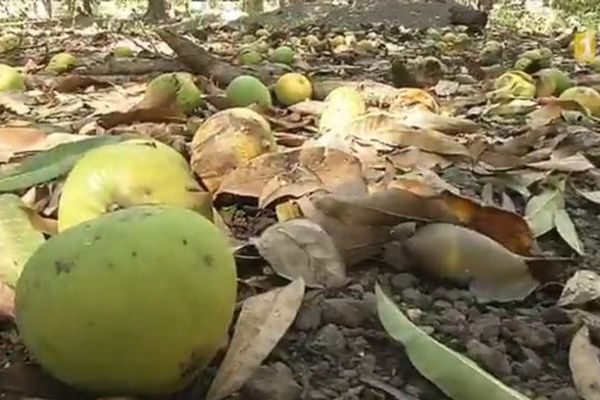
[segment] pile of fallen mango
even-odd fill
[[[101,395],[166,395],[190,386],[208,364],[219,362],[206,399],[222,399],[240,390],[294,322],[307,293],[342,289],[352,283],[349,271],[377,261],[393,268],[408,265],[422,280],[441,280],[446,285],[468,288],[479,303],[513,307],[553,284],[563,289],[555,303],[580,325],[571,343],[570,366],[576,390],[583,399],[597,398],[600,377],[587,370],[600,371],[596,302],[600,296],[600,276],[592,270],[580,270],[565,282],[559,266],[587,253],[566,207],[566,190],[571,189],[588,201],[600,204],[595,153],[600,102],[593,74],[599,63],[594,55],[578,61],[553,54],[570,54],[579,44],[552,49],[536,44],[509,59],[507,45],[496,37],[480,43],[464,32],[428,30],[421,39],[438,54],[412,57],[412,51],[376,32],[312,33],[273,40],[266,28],[250,33],[222,31],[206,46],[212,53],[246,71],[222,87],[189,71],[160,72],[144,83],[106,84],[108,78],[80,77],[81,57],[61,49],[42,66],[0,65],[0,86],[4,125],[0,130],[0,269],[3,317],[13,320],[31,356],[49,374],[73,387]],[[419,327],[419,312],[404,313],[388,296],[388,282],[374,288],[379,320],[391,337],[402,343],[413,366],[451,399],[528,399]],[[451,165],[488,180],[481,198],[465,193],[441,176]],[[541,252],[536,239],[555,231],[572,251],[568,254]],[[355,78],[352,66],[374,63],[373,76],[384,52],[386,79]],[[140,48],[100,43],[111,61],[136,58]],[[0,54],[11,54],[23,47],[22,36],[5,32],[0,38]],[[236,270],[236,262],[249,260],[266,267],[243,279]],[[260,81],[256,69],[274,67],[280,73],[272,83]],[[76,123],[50,126],[49,120],[79,113],[87,114]],[[59,77],[61,85],[36,86],[35,74]],[[457,60],[477,51],[476,66],[467,70]],[[315,61],[324,58],[336,61],[325,68]],[[114,105],[115,93],[129,101]],[[86,107],[69,108],[82,98]]]

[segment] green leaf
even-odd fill
[[[410,360],[417,370],[447,395],[455,400],[506,400],[529,400],[527,397],[510,388],[482,369],[470,359],[446,347],[431,337],[411,322],[383,292],[377,284],[376,290],[378,316],[388,334],[402,343]]]
[[[564,198],[562,192],[557,189],[551,189],[532,197],[527,203],[525,211],[525,218],[528,223],[533,234],[536,238],[548,232],[554,228],[554,217],[556,212],[560,209],[564,208]]]
[[[580,240],[574,225],[569,215],[566,210],[562,209],[556,212],[554,218],[554,223],[558,232],[565,242],[575,251],[580,255],[584,255],[583,245]]]
[[[67,143],[59,145],[47,151],[33,155],[14,167],[6,170],[0,171],[0,192],[8,192],[22,189],[46,182],[61,176],[69,171],[78,160],[88,151],[94,148],[108,144],[116,143],[125,139],[123,136],[110,136],[97,136],[75,142]]]
[[[24,265],[37,248],[44,243],[44,238],[43,234],[34,228],[24,208],[25,206],[20,197],[13,194],[5,194],[0,196],[0,280],[9,286],[14,287]]]

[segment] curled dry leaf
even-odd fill
[[[470,228],[482,233],[498,242],[511,251],[524,256],[531,255],[534,242],[533,235],[526,221],[519,215],[513,212],[496,207],[492,205],[483,205],[474,200],[445,191],[441,196],[444,202],[447,206],[461,222]]]
[[[572,339],[569,351],[569,365],[575,387],[580,396],[586,400],[596,400],[600,399],[600,349],[593,344],[590,339],[589,329],[586,326],[582,326]]]
[[[85,136],[65,133],[54,133],[48,134],[40,129],[31,127],[2,127],[0,130],[0,161],[9,161],[16,153],[31,152],[35,152],[47,150],[60,144],[82,140],[86,138]]]
[[[578,270],[566,283],[557,304],[560,306],[567,306],[571,305],[578,306],[582,306],[590,302],[593,302],[600,299],[600,275],[593,271],[587,270]]]
[[[382,246],[389,240],[390,235],[390,231],[389,227],[383,226],[371,226],[363,224],[346,224],[334,218],[328,216],[316,207],[315,202],[322,195],[316,194],[310,197],[306,197],[300,198],[297,202],[304,216],[319,225],[330,235],[348,267],[355,265],[378,254],[382,250]]]
[[[268,153],[255,158],[231,172],[223,181],[215,195],[230,194],[240,196],[258,198],[260,207],[265,207],[279,199],[286,197],[298,198],[316,191],[324,189],[333,193],[348,193],[359,194],[366,193],[367,189],[363,175],[360,161],[355,157],[335,149],[328,149],[324,147],[303,147],[298,149],[292,149],[276,153]]]
[[[304,298],[305,286],[304,282],[300,277],[283,288],[278,288],[245,300],[236,324],[235,330],[227,352],[212,383],[206,396],[207,400],[220,400],[232,394],[241,388],[281,339],[293,322]]]
[[[355,119],[346,127],[346,136],[352,136],[358,140],[368,142],[373,146],[379,150],[390,150],[390,148],[413,146],[422,150],[447,155],[460,155],[470,157],[470,154],[467,148],[453,138],[435,130],[413,128],[406,125],[399,119],[388,113],[384,112],[373,112]]]
[[[444,116],[435,113],[423,106],[416,106],[406,110],[395,112],[396,117],[406,125],[415,128],[420,128],[433,130],[448,134],[469,133],[475,132],[479,129],[479,125],[470,120],[463,118]]]
[[[191,144],[191,164],[192,168],[210,192],[216,191],[225,176],[240,165],[262,154],[275,151],[276,145],[269,124],[260,114],[247,108],[231,108],[217,113],[208,118],[196,131]]]
[[[18,196],[11,194],[5,194],[0,196],[0,280],[5,284],[14,287],[26,262],[39,246],[43,244],[45,240],[43,234],[34,227],[25,209],[26,207]]]
[[[262,257],[268,262],[277,274],[291,280],[302,277],[308,287],[323,288],[336,288],[345,285],[347,281],[344,262],[331,237],[317,224],[307,219],[293,219],[272,225],[265,230],[253,243]]]
[[[390,188],[359,197],[350,198],[332,195],[323,195],[315,199],[315,206],[326,215],[347,224],[353,225],[392,226],[411,220],[447,222],[458,222],[453,214],[448,210],[443,201],[436,198],[430,198],[419,196],[409,191],[396,188]]]
[[[523,258],[509,251],[503,246],[490,238],[475,231],[456,225],[440,223],[427,225],[421,228],[411,237],[404,242],[405,247],[413,258],[417,266],[426,270],[436,276],[458,281],[471,280],[471,289],[480,301],[509,301],[522,299],[529,295],[539,284],[530,274],[529,269]]]

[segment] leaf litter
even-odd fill
[[[277,146],[267,145],[247,160],[237,158],[224,137],[241,129],[229,119],[194,143],[192,139],[198,128],[191,129],[170,98],[150,102],[142,97],[151,72],[189,69],[212,80],[204,98],[209,102],[193,114],[204,125],[227,104],[209,99],[224,99],[222,75],[201,69],[180,53],[181,60],[160,59],[179,52],[145,31],[134,42],[145,42],[131,71],[102,57],[90,56],[82,69],[57,77],[43,76],[44,54],[29,54],[26,69],[31,87],[23,96],[1,95],[2,116],[59,125],[50,132],[10,123],[0,129],[0,191],[29,194],[18,214],[30,232],[53,234],[60,182],[79,157],[91,148],[123,139],[129,134],[152,133],[190,157],[200,181],[212,192],[219,223],[236,247],[241,236],[251,237],[274,271],[289,280],[302,276],[284,288],[271,288],[278,283],[266,282],[258,290],[273,289],[246,300],[230,347],[210,394],[219,399],[240,389],[289,329],[299,309],[307,285],[327,297],[332,294],[320,287],[335,289],[336,295],[348,296],[350,286],[372,287],[367,275],[376,272],[386,280],[393,272],[373,269],[386,246],[396,243],[393,232],[399,223],[412,224],[402,237],[404,250],[411,249],[423,268],[406,272],[418,278],[410,289],[424,291],[440,277],[452,278],[445,285],[461,291],[464,277],[478,301],[496,301],[495,307],[506,311],[501,302],[512,301],[523,307],[541,297],[550,303],[543,287],[532,297],[528,295],[542,283],[532,276],[526,263],[539,257],[537,240],[553,245],[549,233],[554,230],[575,253],[589,258],[582,245],[593,238],[592,212],[583,208],[573,210],[564,183],[551,184],[557,177],[569,182],[594,179],[597,161],[593,146],[573,145],[573,126],[593,127],[594,117],[580,103],[548,97],[497,102],[482,95],[496,72],[473,65],[468,53],[481,45],[477,40],[466,49],[430,37],[430,33],[402,32],[402,56],[418,60],[420,50],[441,52],[444,65],[441,76],[410,67],[416,87],[398,88],[380,82],[389,65],[387,51],[398,51],[397,32],[388,36],[370,30],[368,35],[380,48],[373,51],[354,50],[351,32],[340,35],[347,39],[343,46],[319,51],[304,43],[303,31],[288,30],[298,54],[296,69],[326,76],[325,81],[314,80],[314,99],[284,109],[279,103],[262,114],[276,137]],[[486,393],[500,393],[498,398],[522,398],[452,351],[422,332],[420,338],[450,363],[472,372],[455,383],[433,376],[423,364],[410,358],[419,371],[447,393],[462,392],[465,381],[483,383]],[[83,51],[83,42],[92,42],[90,49],[105,53],[115,34],[95,27],[82,33],[53,29],[46,39],[51,47],[63,47],[63,41],[81,41],[72,48]],[[206,43],[220,57],[237,65],[236,56],[243,45],[239,31],[211,27]],[[595,293],[569,281],[557,306],[581,306]],[[571,362],[577,388],[583,398],[595,398],[589,387],[595,382]],[[12,317],[12,289],[5,285],[0,300],[0,315]],[[404,394],[383,380],[360,379],[374,388],[400,398]],[[595,203],[599,186],[587,180],[578,194]],[[554,390],[534,379],[515,379],[521,387],[540,383],[539,391],[549,396]],[[506,39],[510,51],[531,48],[533,41]],[[233,204],[244,216],[244,222],[222,217]],[[562,68],[572,69],[572,60],[559,56],[553,61]],[[452,177],[455,170],[470,171],[470,179]],[[585,344],[578,332],[578,347],[590,351],[591,339]],[[497,178],[494,186],[478,187],[489,177]],[[273,46],[281,41],[274,36],[261,38]],[[333,66],[331,58],[352,64]],[[544,305],[525,308],[535,314]],[[405,260],[394,265],[405,272]],[[279,71],[264,62],[264,69]],[[586,357],[581,349],[574,358]],[[397,289],[409,303],[411,297]],[[595,368],[590,356],[585,363]],[[153,66],[142,73],[144,64]]]

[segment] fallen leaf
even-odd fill
[[[435,113],[424,107],[414,107],[408,110],[403,110],[400,112],[396,112],[395,115],[398,119],[408,126],[415,128],[429,129],[448,134],[471,133],[476,131],[480,128],[478,124],[470,120],[462,118],[443,116]]]
[[[119,125],[125,125],[137,122],[156,122],[181,123],[185,123],[185,115],[175,107],[171,106],[152,106],[154,107],[142,108],[135,107],[127,111],[116,111],[104,114],[100,116],[97,122],[99,126],[105,129],[109,129]]]
[[[558,210],[564,208],[564,198],[562,192],[555,188],[544,191],[538,195],[531,197],[526,205],[525,214],[525,218],[528,223],[535,238],[536,238],[552,230],[555,226],[555,215]]]
[[[15,294],[14,289],[4,283],[0,282],[0,320],[14,320],[15,316]]]
[[[344,197],[332,195],[322,195],[315,199],[315,206],[326,215],[336,219],[345,224],[356,225],[385,226],[393,226],[411,220],[457,222],[455,217],[439,199],[419,196],[409,191],[396,188],[390,188],[359,197]]]
[[[235,330],[227,352],[212,383],[206,396],[207,400],[219,400],[227,397],[241,388],[281,339],[295,319],[304,297],[305,287],[304,281],[300,278],[282,288],[278,288],[245,300],[236,324]]]
[[[70,143],[61,144],[50,149],[42,153],[36,154],[26,159],[19,164],[10,168],[0,171],[0,192],[8,192],[26,188],[58,178],[69,171],[76,162],[88,151],[92,149],[106,144],[115,143],[126,139],[125,135],[121,136],[105,136],[89,137],[85,139]]]
[[[529,124],[532,128],[536,128],[548,125],[560,119],[562,115],[562,109],[558,103],[552,102],[544,105],[540,108],[531,112],[529,115]]]
[[[569,351],[569,365],[576,390],[583,399],[588,400],[596,400],[600,399],[600,349],[590,342],[589,329],[583,325],[573,337]]]
[[[12,194],[0,195],[0,280],[11,287],[14,287],[26,262],[39,246],[43,244],[45,240],[43,234],[34,228],[25,209],[24,211],[25,206],[20,197]]]
[[[415,168],[432,169],[443,169],[451,165],[451,162],[442,156],[437,154],[424,151],[414,147],[410,147],[405,149],[401,149],[390,154],[387,157],[397,169],[406,170],[411,170]]]
[[[307,115],[320,116],[325,108],[325,103],[321,101],[313,100],[307,100],[295,104],[287,108],[291,111],[295,113]]]
[[[514,99],[507,103],[503,104],[494,105],[487,109],[484,115],[490,114],[500,116],[517,116],[517,115],[530,113],[532,111],[537,107],[537,101],[518,99]]]
[[[562,158],[557,158],[553,157],[549,160],[532,163],[528,163],[527,166],[533,168],[545,170],[550,170],[564,172],[583,172],[595,168],[595,167],[585,156],[578,152],[577,154]]]
[[[389,227],[381,226],[372,226],[361,224],[346,224],[334,218],[328,216],[318,209],[314,203],[321,195],[314,194],[311,198],[305,197],[298,199],[297,203],[301,209],[302,213],[305,217],[318,224],[330,235],[348,267],[355,265],[378,254],[382,250],[382,246],[389,240],[390,235],[390,231]]]
[[[344,262],[331,237],[317,224],[307,219],[292,219],[287,221],[274,224],[269,227],[256,239],[252,242],[260,254],[270,265],[277,274],[291,280],[302,277],[307,287],[320,288],[337,288],[345,285],[347,281]]]
[[[584,255],[583,245],[580,240],[574,225],[567,211],[563,209],[558,209],[554,215],[554,224],[558,232],[565,242],[576,252],[580,255]]]
[[[472,199],[449,192],[444,192],[441,197],[447,206],[461,222],[470,228],[482,233],[498,242],[511,251],[524,256],[531,255],[534,241],[532,232],[526,220],[519,215],[508,210],[498,208],[492,205],[483,205]]]
[[[529,269],[523,258],[511,252],[500,244],[488,237],[468,228],[450,224],[440,223],[427,225],[421,228],[411,237],[404,241],[404,245],[419,267],[438,277],[445,278],[460,282],[471,281],[471,289],[480,302],[495,301],[506,301],[521,300],[529,295],[539,284],[529,273]]]
[[[480,400],[485,392],[485,397],[496,400],[529,400],[527,397],[508,387],[490,374],[486,372],[470,359],[448,348],[431,337],[411,322],[383,292],[377,284],[375,290],[377,301],[378,316],[386,332],[395,340],[401,342],[412,364],[425,378],[429,380],[448,396],[455,400]]]
[[[584,191],[576,189],[576,192],[583,197],[588,200],[596,204],[600,204],[600,191]]]
[[[352,136],[361,141],[367,141],[380,150],[388,150],[391,148],[413,146],[422,150],[447,155],[459,155],[471,157],[467,148],[453,138],[435,130],[415,128],[410,127],[403,123],[400,119],[395,117],[391,114],[383,112],[373,112],[364,116],[356,118],[348,125],[344,128],[346,136]]]
[[[562,307],[571,305],[578,306],[582,306],[586,304],[600,299],[600,275],[593,271],[589,270],[579,270],[566,282],[557,304]]]
[[[332,193],[351,193],[355,194],[366,193],[367,189],[363,175],[360,161],[355,157],[338,150],[311,146],[274,153],[268,153],[255,158],[234,170],[225,177],[215,195],[229,194],[259,199],[259,206],[266,207],[279,199],[287,197],[298,198],[316,191],[324,189]]]

